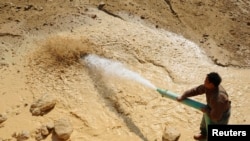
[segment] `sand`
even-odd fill
[[[126,1],[118,2],[110,0],[102,2],[106,5],[101,9],[97,7],[101,2],[97,0],[89,1],[44,0],[40,2],[11,0],[7,2],[0,2],[0,87],[0,114],[5,114],[7,118],[0,126],[0,140],[15,140],[11,134],[25,131],[30,133],[29,140],[34,141],[35,131],[43,125],[50,123],[60,118],[68,118],[72,124],[73,130],[69,140],[75,141],[92,140],[96,141],[127,140],[139,141],[143,140],[154,141],[161,141],[165,126],[176,128],[181,134],[179,141],[192,141],[193,134],[199,133],[199,125],[202,113],[192,108],[172,100],[163,97],[156,91],[155,87],[170,90],[178,94],[182,94],[186,90],[203,83],[207,73],[214,71],[219,73],[223,79],[222,84],[229,94],[232,104],[232,115],[229,124],[250,124],[250,105],[249,101],[250,81],[250,51],[249,4],[248,0],[218,2],[214,1],[202,1],[194,0],[190,2],[184,0],[178,1]],[[44,94],[50,94],[56,97],[57,102],[54,108],[43,116],[33,116],[30,111],[30,105]],[[91,60],[97,66],[93,67],[80,56],[84,54],[96,55],[110,61],[112,65],[103,63],[99,60]],[[42,140],[49,141],[58,141],[56,135],[52,133]],[[204,96],[198,96],[193,99],[205,103]],[[113,62],[120,64],[114,66]]]

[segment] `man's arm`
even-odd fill
[[[200,85],[191,89],[188,90],[184,92],[181,96],[177,97],[177,101],[181,101],[186,98],[189,97],[195,96],[198,95],[205,93],[205,87],[202,83],[202,85]]]

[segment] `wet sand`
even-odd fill
[[[74,130],[70,137],[71,141],[93,140],[97,141],[114,140],[136,140],[161,141],[165,126],[176,128],[181,134],[180,141],[192,141],[193,134],[199,133],[199,126],[202,113],[192,108],[161,96],[155,89],[140,81],[130,73],[114,75],[112,71],[122,72],[121,66],[111,68],[107,67],[101,68],[91,68],[81,60],[81,54],[93,54],[120,63],[130,71],[137,74],[157,87],[170,90],[178,94],[182,94],[186,90],[202,83],[207,73],[214,71],[219,73],[223,78],[222,84],[229,94],[232,104],[232,116],[229,124],[250,124],[249,101],[250,81],[249,58],[249,29],[247,13],[250,4],[246,1],[232,2],[225,6],[232,8],[219,10],[222,3],[211,3],[194,1],[190,3],[183,1],[171,3],[172,9],[164,2],[155,3],[135,1],[117,2],[110,1],[106,2],[104,8],[118,17],[97,8],[99,1],[71,1],[60,2],[51,0],[43,3],[37,2],[26,3],[18,1],[0,2],[1,17],[0,24],[0,36],[1,40],[0,47],[0,114],[5,113],[8,119],[0,125],[0,139],[13,139],[12,134],[16,132],[26,131],[30,132],[30,140],[34,140],[35,131],[41,126],[62,117],[68,118],[72,124]],[[54,95],[57,99],[57,103],[51,111],[42,116],[31,116],[30,107],[33,102],[44,94]],[[45,141],[58,140],[53,133],[44,138]],[[205,103],[205,96],[198,96],[193,99]],[[240,13],[242,14],[235,22],[231,19]],[[192,5],[199,10],[195,12],[191,9]],[[230,5],[239,4],[236,8],[230,7]],[[205,25],[201,19],[208,19]],[[239,30],[237,29],[241,24],[245,25]],[[120,75],[129,75],[129,79]],[[232,36],[228,34],[236,31]],[[238,47],[227,47],[230,45]]]

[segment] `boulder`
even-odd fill
[[[180,131],[179,133],[176,128],[169,126],[165,126],[164,133],[163,131],[162,141],[178,141],[180,137],[181,133],[180,135]]]
[[[72,132],[73,132],[73,128],[69,120],[67,119],[62,118],[57,120],[54,123],[54,129],[56,134],[58,138],[64,141],[68,140],[69,139]]]
[[[36,116],[43,115],[52,109],[53,109],[56,103],[57,102],[55,97],[53,95],[49,94],[45,94],[31,105],[30,112],[33,113],[31,114]]]

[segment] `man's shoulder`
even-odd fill
[[[223,86],[219,85],[219,94],[226,95],[228,98],[228,93],[226,91]]]

